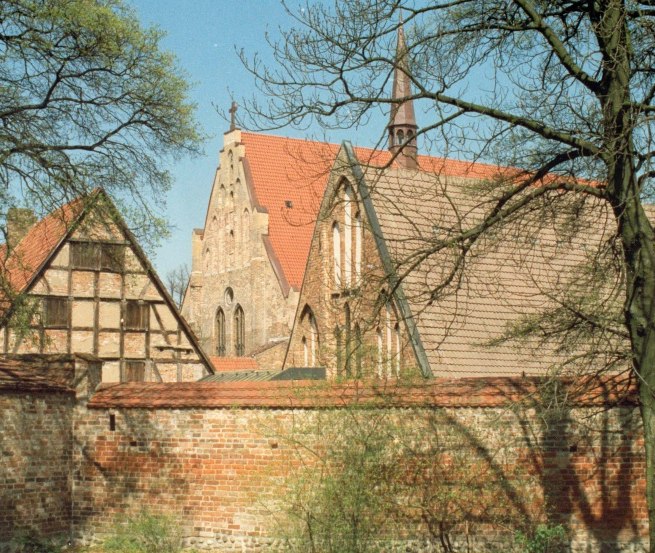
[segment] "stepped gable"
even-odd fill
[[[324,142],[274,136],[258,133],[242,132],[241,139],[246,148],[246,161],[255,202],[267,210],[269,217],[269,237],[271,245],[289,285],[297,290],[301,287],[315,223],[327,184],[328,178],[340,145]],[[429,156],[418,156],[418,164],[422,171],[453,176],[466,176],[478,178],[487,178],[497,174],[500,169],[496,166]],[[381,167],[389,165],[393,157],[392,152],[363,148],[354,148],[360,164]],[[394,160],[392,167],[398,167]]]

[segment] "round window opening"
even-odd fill
[[[232,288],[228,287],[225,291],[224,300],[225,300],[225,304],[229,306],[233,303],[234,295]]]

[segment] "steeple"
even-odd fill
[[[402,167],[414,169],[418,168],[417,157],[416,132],[418,128],[416,123],[412,99],[401,103],[392,104],[388,129],[388,147],[392,154],[395,154],[402,148],[395,161]],[[411,86],[407,56],[407,48],[405,40],[402,20],[398,28],[396,56],[393,85],[392,100],[411,97]]]

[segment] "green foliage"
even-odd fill
[[[561,525],[547,525],[543,524],[536,527],[533,533],[529,535],[519,532],[516,540],[521,549],[522,553],[565,553],[568,549],[568,541],[565,528]]]
[[[133,205],[131,224],[140,236],[148,236],[151,227],[160,225],[157,213],[171,180],[164,164],[184,153],[196,152],[201,139],[194,120],[194,105],[188,101],[188,87],[172,55],[160,50],[161,31],[141,27],[134,11],[119,0],[5,0],[0,5],[0,117],[3,122],[0,132],[0,206],[25,204],[42,214],[101,185],[122,205]]]
[[[104,550],[108,553],[176,553],[182,550],[182,532],[180,526],[172,516],[153,514],[143,510],[138,515],[122,520],[117,521],[115,528],[115,534],[104,543]]]
[[[62,537],[51,537],[47,538],[31,531],[23,530],[15,534],[9,542],[8,553],[60,553],[65,550],[66,538]]]
[[[502,446],[494,451],[485,451],[472,433],[452,426],[441,414],[435,412],[424,421],[408,419],[399,412],[354,407],[337,411],[317,413],[315,420],[307,425],[295,425],[285,439],[295,448],[297,468],[286,483],[288,494],[284,502],[280,526],[288,551],[320,553],[374,553],[393,550],[395,546],[410,542],[426,544],[445,553],[461,551],[462,536],[492,534],[506,536],[506,544],[511,542],[511,529],[521,528],[529,515],[521,499],[521,487],[528,484],[524,477],[512,474],[511,470],[499,471],[503,456]]]

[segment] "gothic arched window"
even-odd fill
[[[355,277],[355,285],[359,285],[361,278],[362,254],[362,226],[361,213],[358,211],[355,216],[355,221],[354,225],[355,229],[355,265],[354,269]]]
[[[234,314],[234,322],[235,352],[236,356],[243,356],[245,353],[245,319],[243,310],[240,305],[237,305]]]
[[[226,338],[225,323],[225,316],[222,308],[219,307],[218,311],[217,311],[215,320],[216,340],[216,354],[220,357],[226,356],[226,343],[225,336]]]
[[[343,368],[342,362],[343,358],[342,345],[342,333],[340,328],[337,325],[334,330],[335,341],[336,347],[336,359],[337,375],[338,377],[342,376]]]
[[[345,324],[345,363],[344,361],[345,374],[346,378],[351,376],[351,366],[352,348],[351,325],[351,312],[349,304],[346,302],[344,306]]]
[[[363,347],[361,331],[360,327],[357,322],[354,327],[355,339],[355,351],[356,373],[356,378],[362,378],[362,351]]]
[[[383,374],[383,337],[382,330],[379,326],[376,331],[377,341],[377,369],[378,377],[382,378]]]
[[[399,377],[401,368],[401,341],[400,324],[396,323],[394,327],[395,348],[394,355],[395,368],[396,376]]]
[[[341,241],[339,225],[337,222],[334,222],[332,226],[333,242],[333,267],[335,286],[340,287],[341,285]]]
[[[306,355],[306,361],[305,362],[306,366],[316,366],[317,352],[319,341],[317,323],[314,315],[309,305],[305,305],[302,311],[300,322],[303,333],[303,350]]]
[[[344,281],[345,287],[349,288],[351,284],[352,266],[352,199],[353,199],[351,186],[346,186],[344,194]]]

